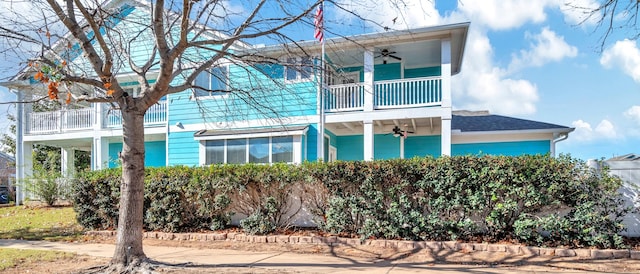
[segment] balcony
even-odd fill
[[[96,110],[93,108],[83,108],[81,109],[76,109],[45,112],[35,112],[26,114],[26,134],[32,135],[47,134],[52,134],[93,130],[98,122]],[[163,125],[167,120],[167,105],[166,101],[161,101],[148,109],[144,117],[145,126],[154,126]],[[121,128],[122,122],[121,116],[119,112],[101,112],[102,124],[100,128],[106,129],[111,128]]]
[[[388,109],[414,107],[435,106],[441,105],[442,97],[441,77],[425,77],[421,78],[416,78],[382,81],[374,81],[373,105],[374,109]],[[364,83],[353,83],[354,84],[331,85],[325,94],[324,99],[325,112],[331,112],[359,111],[364,110],[365,100],[365,87]]]

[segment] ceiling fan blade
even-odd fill
[[[403,59],[399,57],[394,55],[387,55],[390,57],[400,61],[401,60]]]

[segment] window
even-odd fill
[[[194,81],[194,85],[201,88],[194,88],[194,92],[197,97],[218,95],[223,94],[228,90],[228,66],[217,66],[203,72],[198,75]]]
[[[309,80],[313,75],[313,61],[311,57],[305,56],[306,57],[294,58],[287,58],[286,62],[285,71],[285,79],[288,81],[298,81]]]
[[[255,138],[249,139],[249,163],[269,163],[269,137],[265,138]]]
[[[212,140],[210,141],[206,141],[206,162],[212,164],[219,164],[224,163],[224,140]]]
[[[272,137],[272,162],[293,162],[293,136],[285,136],[283,137]]]
[[[293,136],[283,136],[281,137],[269,137],[217,140],[208,140],[204,141],[204,157],[205,164],[212,164],[231,163],[235,164],[250,163],[268,163],[283,162],[290,163],[294,161],[293,148]]]
[[[227,141],[227,163],[237,164],[240,163],[246,163],[246,139],[232,139]]]

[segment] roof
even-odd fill
[[[605,161],[636,161],[640,162],[640,154],[630,153],[628,154],[611,158]]]
[[[498,131],[512,131],[535,130],[540,130],[552,132],[570,132],[574,130],[574,128],[548,123],[529,120],[510,117],[499,115],[493,115],[486,111],[475,112],[463,111],[453,111],[451,126],[452,130],[458,130],[462,132],[475,132]]]
[[[257,134],[264,134],[280,132],[289,132],[304,131],[309,127],[305,125],[306,126],[294,126],[286,127],[282,126],[278,127],[256,128],[235,130],[231,130],[227,129],[223,130],[201,130],[194,133],[194,137],[206,137],[223,136],[234,135]]]

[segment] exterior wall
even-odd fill
[[[435,135],[433,136],[412,136],[405,139],[405,158],[420,157],[430,156],[437,157],[441,155],[441,135]]]
[[[546,154],[550,152],[550,140],[538,140],[536,141],[524,141],[502,142],[473,143],[463,144],[452,144],[452,155],[484,155],[482,154],[493,155],[516,156],[526,154]]]
[[[152,141],[150,142],[145,142],[145,166],[150,167],[157,167],[166,166],[165,141]],[[118,159],[118,154],[122,149],[122,143],[109,143],[109,159],[108,168],[114,168],[119,166]]]
[[[183,131],[181,132],[173,132],[169,133],[167,140],[168,140],[168,164],[171,166],[179,165],[192,166],[199,166],[199,142],[194,139],[195,131]]]
[[[441,66],[430,67],[416,68],[406,69],[402,72],[401,63],[389,63],[387,64],[379,64],[374,66],[374,81],[380,81],[407,78],[427,77],[434,76],[441,76]],[[359,72],[360,83],[364,81],[364,68],[360,66],[361,67],[350,67],[341,69],[341,71],[348,73],[349,72]]]

